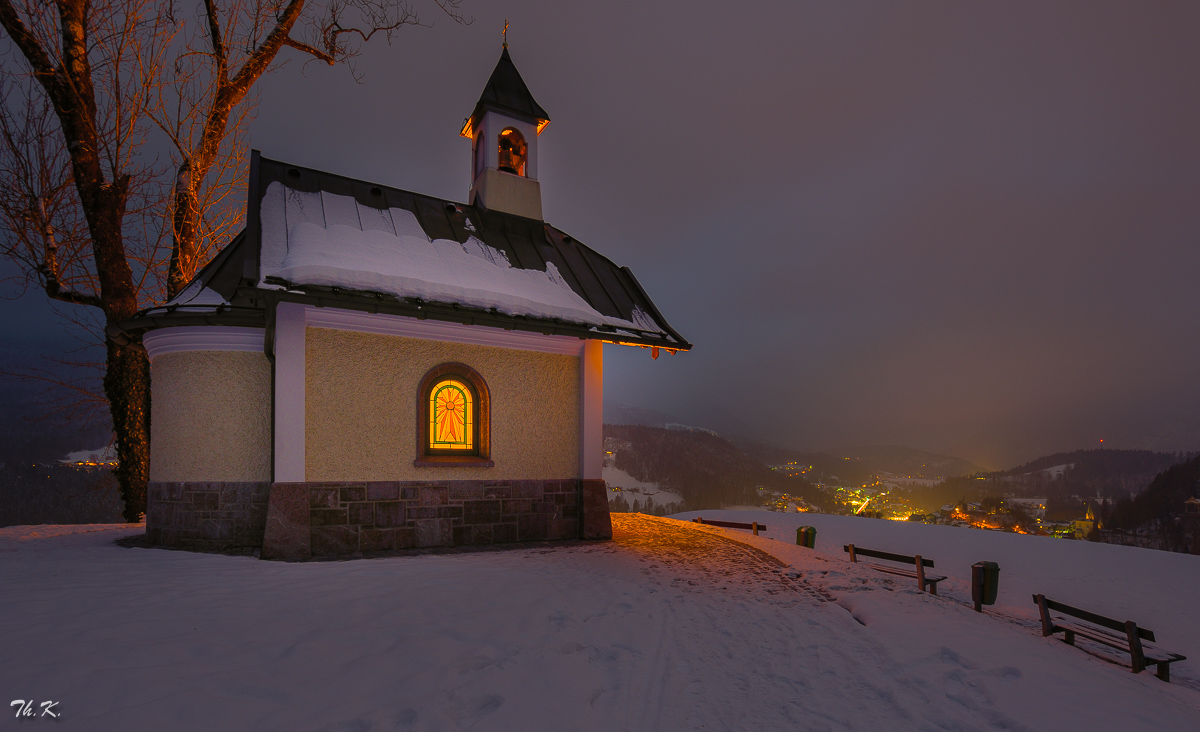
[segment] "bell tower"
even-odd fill
[[[539,184],[537,178],[537,146],[539,134],[550,121],[547,113],[533,98],[511,59],[506,41],[500,59],[470,117],[465,120],[459,135],[472,140],[472,182],[468,200],[473,205],[539,220],[543,219]]]

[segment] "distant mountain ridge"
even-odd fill
[[[759,488],[800,495],[816,490],[804,480],[788,477],[772,470],[755,457],[748,455],[736,445],[710,431],[701,429],[673,429],[630,424],[604,424],[605,450],[613,452],[614,466],[640,481],[657,484],[660,488],[682,496],[687,510],[697,510],[734,505],[759,505],[761,498]]]
[[[1186,502],[1200,497],[1200,455],[1172,466],[1157,475],[1147,488],[1136,496],[1121,499],[1104,518],[1104,529],[1097,538],[1111,543],[1126,544],[1186,553],[1200,554],[1200,514],[1187,512]]]
[[[812,467],[812,480],[831,481],[835,475],[841,482],[860,483],[881,473],[886,473],[917,478],[936,479],[980,472],[980,467],[964,459],[901,446],[867,446],[814,451],[793,450],[753,443],[742,444],[746,452],[770,465],[794,463]]]
[[[1154,476],[1168,467],[1183,460],[1185,456],[1169,453],[1145,450],[1101,449],[1089,449],[1047,455],[1014,468],[998,471],[997,475],[1010,476],[1024,475],[1065,465],[1080,478],[1120,475]]]

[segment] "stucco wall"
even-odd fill
[[[578,478],[580,469],[580,361],[578,357],[309,327],[306,333],[305,394],[305,476],[307,481],[509,480]],[[459,362],[474,368],[488,384],[491,401],[491,457],[496,466],[489,468],[415,467],[417,395],[420,380],[431,367],[447,362]]]
[[[271,417],[271,383],[269,362],[262,353],[227,351],[187,351],[159,355],[152,360],[152,412],[150,480],[170,482],[215,482],[270,481],[272,460]]]

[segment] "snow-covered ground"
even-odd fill
[[[115,546],[113,540],[140,530],[128,527],[12,527],[0,530],[0,621],[5,629],[0,684],[9,699],[58,702],[59,724],[72,729],[373,730],[869,730],[980,729],[1194,730],[1200,714],[1200,691],[1100,661],[1001,614],[977,615],[955,597],[966,585],[936,599],[899,580],[847,563],[840,552],[810,551],[784,541],[783,514],[762,515],[779,540],[648,517],[615,516],[619,537],[614,542],[289,565],[238,557]],[[1015,603],[1021,555],[1063,565],[1058,583],[1071,590],[1105,584],[1100,597],[1133,595],[1134,619],[1192,612],[1198,566],[1157,553],[1130,582],[1121,552],[1139,557],[1142,550],[1063,542],[1000,554],[1002,535],[863,519],[789,515],[818,527],[818,548],[831,549],[843,536],[896,551],[924,550],[956,578],[955,546],[965,566],[980,558],[1001,562],[1002,603]],[[1146,620],[1170,648],[1188,651],[1169,623]],[[1172,673],[1195,680],[1186,660]]]
[[[1161,645],[1192,660],[1172,665],[1172,681],[1200,690],[1200,568],[1200,556],[1129,547],[941,525],[806,513],[788,514],[765,511],[692,511],[675,517],[688,520],[698,515],[712,519],[745,522],[758,521],[769,528],[762,535],[794,546],[798,526],[809,525],[817,529],[816,550],[836,561],[846,558],[843,547],[848,544],[903,554],[919,554],[936,562],[936,573],[950,577],[939,585],[939,594],[969,601],[971,565],[979,561],[995,561],[1001,568],[996,612],[1034,623],[1039,618],[1031,596],[1036,593],[1113,618],[1133,621],[1154,631]]]
[[[60,463],[69,464],[112,464],[116,462],[117,456],[115,445],[108,445],[92,450],[82,450],[69,453],[63,458],[59,460]]]
[[[608,487],[608,496],[610,500],[619,496],[625,497],[631,504],[636,499],[644,499],[647,495],[653,498],[654,504],[662,506],[672,503],[680,503],[684,500],[681,495],[660,489],[657,483],[641,481],[632,476],[628,473],[611,465],[604,465],[602,475]]]

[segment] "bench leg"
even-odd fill
[[[1043,637],[1047,637],[1053,635],[1053,624],[1049,615],[1049,612],[1045,602],[1045,598],[1043,594],[1038,594],[1033,597],[1039,607],[1043,633]]]
[[[1170,667],[1169,662],[1161,662],[1157,664],[1157,677],[1161,680],[1169,683],[1170,679],[1169,667]]]
[[[1070,630],[1064,630],[1064,640],[1067,644],[1074,645],[1075,633]]]
[[[1145,669],[1145,659],[1141,642],[1136,624],[1132,621],[1126,621],[1125,626],[1129,644],[1129,649],[1132,659],[1132,670],[1134,674],[1139,673]]]
[[[914,556],[918,585],[920,590],[923,592],[927,591],[927,584],[925,578],[924,568],[922,558],[919,554]]]

